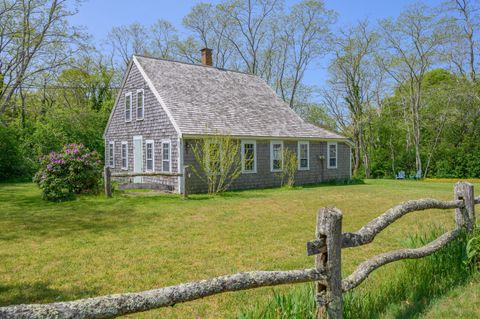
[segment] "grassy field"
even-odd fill
[[[291,190],[275,189],[233,192],[214,198],[197,194],[185,202],[175,196],[124,197],[118,194],[112,199],[90,196],[63,203],[49,203],[40,199],[40,193],[34,184],[0,184],[0,305],[23,303],[40,303],[74,299],[121,292],[145,290],[168,285],[241,271],[287,269],[311,267],[315,261],[305,255],[305,243],[314,237],[316,211],[323,206],[336,206],[344,212],[344,231],[353,231],[394,205],[404,200],[428,197],[443,199],[453,199],[453,182],[370,180],[364,185],[306,187]],[[344,251],[343,258],[345,276],[354,269],[357,264],[370,256],[404,246],[407,235],[426,232],[432,227],[453,228],[453,211],[432,211],[411,213],[386,230],[370,245]],[[263,288],[258,290],[225,294],[173,307],[130,316],[136,318],[234,318],[245,305],[266,303],[273,295],[273,288]],[[395,265],[390,265],[372,275],[368,280],[388,280],[388,272],[395,272]],[[286,291],[289,287],[280,287],[274,291]]]

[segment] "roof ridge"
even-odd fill
[[[200,64],[188,62],[175,60],[172,59],[162,58],[150,56],[139,54],[133,54],[132,57],[139,57],[149,59],[162,61],[174,63],[178,63],[193,66],[202,67],[219,70],[220,71],[233,72],[242,74],[250,76],[258,77],[258,75],[253,74],[241,71],[230,69],[222,68],[214,66],[207,65],[199,63]]]

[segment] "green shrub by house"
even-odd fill
[[[48,155],[42,158],[39,171],[35,175],[34,180],[42,190],[42,197],[47,200],[56,201],[61,201],[71,199],[75,194],[86,193],[94,193],[98,191],[101,177],[102,164],[98,153],[94,151],[92,152],[85,148],[83,144],[69,144],[64,146],[61,152],[52,152]]]

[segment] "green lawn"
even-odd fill
[[[380,180],[370,180],[364,185],[308,187],[290,190],[275,189],[233,192],[214,198],[203,195],[195,195],[185,202],[175,196],[126,197],[116,194],[114,198],[86,196],[71,202],[49,203],[40,199],[40,193],[34,184],[0,184],[0,305],[51,302],[122,292],[143,290],[242,271],[304,268],[313,266],[313,257],[306,257],[305,242],[314,238],[316,212],[319,207],[335,205],[344,212],[344,231],[353,231],[394,205],[404,200],[428,197],[453,199],[453,183]],[[354,269],[357,264],[372,255],[404,246],[407,235],[425,231],[434,225],[453,228],[453,211],[424,211],[410,214],[388,228],[370,245],[344,251],[343,258],[345,275]],[[173,307],[130,316],[134,318],[207,318],[234,317],[244,305],[265,302],[272,296],[272,288],[263,288],[252,291],[229,293]],[[387,280],[389,271],[395,271],[394,265],[372,275],[369,280]],[[281,291],[289,287],[274,288]]]
[[[430,308],[423,317],[426,319],[436,319],[440,318],[445,319],[471,319],[480,317],[480,276],[476,275],[470,282],[463,286],[457,287],[444,296],[434,301]]]

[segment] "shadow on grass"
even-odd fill
[[[14,241],[21,237],[61,237],[73,232],[87,232],[96,234],[102,232],[113,232],[121,228],[129,227],[130,223],[145,222],[154,215],[142,214],[142,204],[155,204],[167,203],[179,204],[184,202],[178,194],[160,194],[156,196],[148,196],[128,197],[116,192],[114,198],[108,200],[101,195],[80,195],[74,200],[60,203],[44,201],[41,197],[40,191],[37,186],[31,183],[21,183],[17,184],[0,184],[0,217],[5,223],[0,236],[0,241]],[[337,185],[352,184],[352,182],[338,181],[326,183],[299,186],[292,188],[271,188],[240,190],[230,191],[214,196],[206,194],[190,194],[188,201],[200,201],[219,200],[264,198],[282,192],[294,192],[301,189]],[[132,210],[137,210],[140,214],[132,214]]]
[[[279,186],[258,188],[253,188],[237,190],[233,190],[218,194],[216,196],[212,195],[204,194],[194,194],[189,196],[189,200],[210,200],[216,198],[262,198],[267,197],[269,193],[277,191],[279,192],[288,191],[295,191],[305,189],[310,189],[331,186],[342,186],[359,185],[363,185],[366,183],[361,179],[352,179],[350,180],[337,180],[329,181],[318,183],[307,184],[290,187],[286,186],[280,187]]]
[[[344,295],[344,313],[346,318],[381,318],[385,316],[401,319],[413,318],[417,317],[424,312],[435,298],[443,295],[455,287],[465,284],[471,276],[471,273],[464,264],[467,236],[463,233],[459,238],[432,255],[418,260],[407,260],[400,262],[393,274],[383,277],[381,282],[369,283],[368,286],[357,288]],[[437,228],[427,235],[412,237],[409,246],[414,247],[424,246],[445,232]]]
[[[128,213],[128,207],[121,207],[113,214],[108,207],[112,205],[108,201],[98,200],[92,196],[83,195],[76,200],[68,202],[56,203],[45,201],[40,197],[40,192],[31,184],[18,184],[14,185],[1,185],[0,190],[0,217],[3,223],[0,241],[12,241],[22,237],[32,236],[37,237],[60,237],[73,232],[86,231],[93,233],[99,233],[105,231],[113,231],[119,227],[127,227],[128,219],[123,217]]]
[[[22,233],[22,238],[32,236],[46,238],[62,237],[66,235],[70,235],[75,232],[81,232],[86,231],[90,233],[100,233],[106,231],[112,232],[119,227],[125,227],[124,224],[111,218],[106,218],[95,216],[96,212],[91,210],[88,214],[86,213],[82,216],[75,215],[65,212],[60,212],[54,215],[50,214],[36,214],[25,216],[8,216],[9,223],[13,226],[10,228],[5,228],[0,236],[0,241],[13,241],[19,238],[18,233]]]
[[[456,240],[432,255],[418,260],[407,260],[399,262],[376,271],[374,276],[358,287],[343,295],[344,318],[358,319],[395,318],[399,319],[416,318],[426,310],[435,299],[445,294],[455,287],[466,284],[472,274],[463,263],[465,259],[465,248],[467,237],[463,234]],[[298,319],[315,319],[314,289],[312,284],[307,284],[302,287],[296,288],[286,293],[274,293],[271,302],[266,305],[259,304],[246,306],[236,318],[242,319],[275,319],[279,318]],[[445,232],[436,228],[431,234],[411,238],[409,246],[414,247],[423,246]]]
[[[97,289],[91,289],[87,290],[78,288],[67,290],[63,290],[51,288],[49,283],[43,282],[36,282],[31,284],[7,285],[0,284],[0,306],[4,306],[20,304],[43,303],[47,303],[65,301],[89,297],[97,295]]]
[[[363,179],[353,178],[354,179],[340,180],[335,180],[318,183],[308,184],[297,186],[300,189],[304,188],[306,189],[311,188],[315,188],[333,186],[343,186],[360,185],[364,185],[366,184],[364,180]]]

